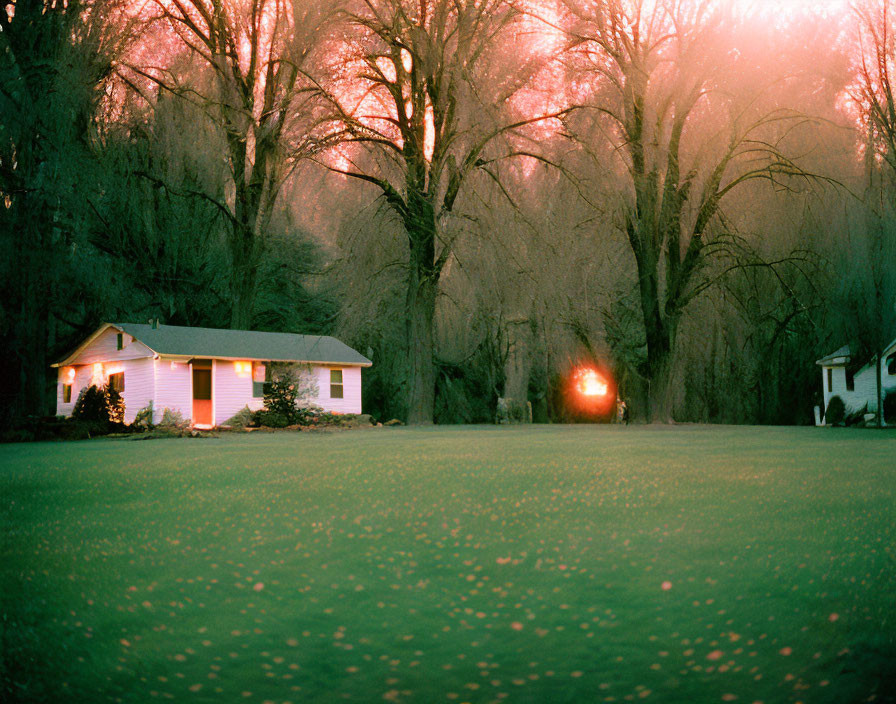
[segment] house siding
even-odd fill
[[[138,411],[153,402],[155,386],[154,369],[154,360],[149,358],[126,361],[120,364],[121,369],[124,373],[124,391],[122,395],[125,406],[124,422],[129,424],[134,420]],[[109,367],[114,369],[117,365],[110,364]]]
[[[241,375],[236,374],[235,362],[227,360],[216,360],[213,378],[214,420],[216,425],[223,424],[246,406],[255,411],[263,406],[263,399],[252,399],[252,379],[251,372]]]
[[[846,391],[846,372],[844,366],[822,367],[822,379],[825,410],[833,396],[839,396],[843,401],[848,413],[855,412],[867,407],[868,412],[877,412],[877,387],[875,377],[876,365],[872,364],[864,367],[855,373],[854,380],[854,391]],[[896,391],[896,375],[888,375],[886,363],[882,363],[881,368],[881,378],[882,396],[886,396],[889,391]],[[829,368],[832,373],[832,390],[828,391],[827,376]]]
[[[62,416],[71,416],[76,402],[80,393],[85,387],[89,386],[93,373],[92,366],[85,366],[69,365],[75,369],[75,377],[73,381],[72,388],[71,400],[68,404],[63,402],[63,388],[68,367],[61,367],[58,370],[57,387],[57,395],[56,414]]]
[[[148,405],[154,397],[153,359],[147,358],[120,361],[94,361],[90,364],[61,367],[58,371],[57,396],[57,415],[71,416],[78,398],[82,390],[94,383],[101,385],[108,383],[109,374],[123,372],[125,389],[122,395],[125,408],[124,422],[131,423],[140,409]],[[69,367],[75,368],[75,377],[72,387],[71,401],[65,404],[63,400],[63,388]],[[101,368],[94,369],[95,364],[102,364]],[[101,377],[96,377],[96,373],[101,373]]]
[[[179,412],[186,421],[192,417],[192,382],[190,365],[183,362],[173,362],[169,359],[161,358],[153,360],[155,383],[154,419],[155,424],[161,421],[165,408]]]
[[[314,366],[313,373],[318,385],[318,394],[316,403],[329,412],[360,414],[362,410],[361,401],[361,367],[343,367],[335,366]],[[341,369],[343,373],[343,399],[330,397],[330,369]]]

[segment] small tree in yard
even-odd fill
[[[825,423],[829,425],[841,425],[845,422],[846,411],[845,404],[840,396],[834,396],[830,399],[825,415]]]
[[[76,420],[101,423],[123,423],[124,411],[124,403],[119,391],[108,385],[101,387],[92,385],[83,389],[80,393],[72,413],[72,418]]]
[[[317,386],[312,377],[310,366],[298,367],[294,365],[285,365],[279,368],[273,368],[271,372],[271,381],[266,384],[264,396],[264,410],[259,419],[261,424],[279,427],[299,422],[301,415],[300,406],[306,406],[309,399],[317,395]]]
[[[94,385],[82,389],[76,402],[72,413],[72,417],[77,420],[98,421],[109,421],[109,415],[104,394],[101,389]]]

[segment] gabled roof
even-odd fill
[[[816,365],[831,366],[846,366],[851,360],[850,345],[845,345],[834,352],[816,361]],[[886,345],[881,352],[882,357],[886,357],[891,353],[896,351],[896,338]],[[871,357],[873,362],[875,357]],[[872,362],[869,362],[866,366]]]
[[[110,326],[130,335],[159,355],[183,357],[219,358],[241,360],[300,362],[362,366],[372,366],[372,361],[333,337],[321,336],[163,325],[157,327],[147,324],[123,323],[106,323],[83,344],[65,359],[53,366],[61,366],[71,361],[91,341]]]
[[[816,365],[833,366],[845,365],[850,359],[850,350],[849,345],[845,345],[834,352],[816,361]]]

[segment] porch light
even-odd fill
[[[72,367],[67,367],[64,372],[63,379],[64,377],[65,383],[73,384],[76,374],[76,370]]]
[[[235,373],[240,376],[247,375],[251,373],[252,366],[250,362],[244,361],[235,361],[234,363]]]

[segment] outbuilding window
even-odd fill
[[[70,403],[72,394],[72,384],[63,384],[62,393],[62,399],[63,403]]]
[[[896,375],[896,353],[890,355],[886,358],[887,366],[887,371],[888,375]]]
[[[340,399],[344,398],[343,373],[342,369],[330,369],[330,398],[336,399]]]
[[[846,391],[854,391],[855,387],[854,373],[848,367],[845,371]]]
[[[118,372],[120,373],[109,374],[108,381],[109,387],[120,393],[123,393],[125,389],[124,372]]]
[[[828,392],[832,392],[833,388],[833,382],[832,384],[833,375],[833,371],[830,367],[827,370],[827,380]]]
[[[117,350],[122,350],[124,345],[123,337],[123,333],[118,333],[116,337],[117,337]]]

